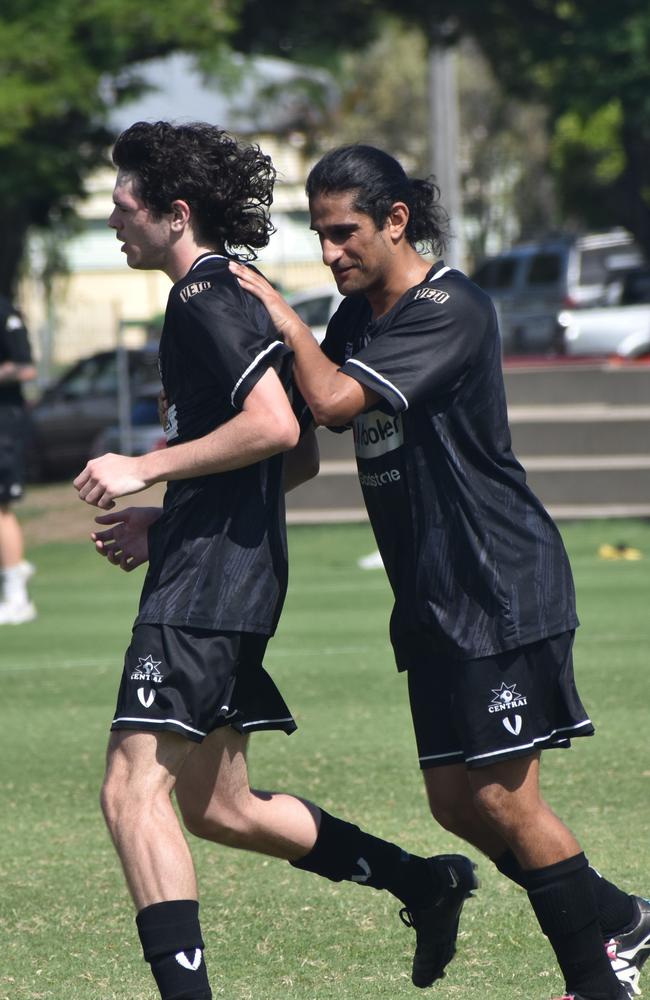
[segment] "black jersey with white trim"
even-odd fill
[[[461,659],[489,656],[577,626],[571,570],[558,529],[528,485],[524,471],[512,452],[501,363],[500,341],[494,307],[487,295],[459,271],[437,263],[422,282],[408,290],[388,312],[373,322],[368,301],[359,294],[344,300],[329,325],[322,349],[344,372],[381,396],[381,405],[356,417],[353,427],[359,476],[369,516],[396,599],[390,629],[394,639],[425,627],[446,654]]]
[[[5,296],[0,296],[0,364],[9,361],[19,365],[32,365],[32,356],[27,331],[20,313]],[[24,399],[21,384],[17,382],[8,382],[0,385],[0,406],[23,406]]]
[[[136,623],[158,623],[271,635],[276,626],[286,591],[287,561],[281,454],[243,468],[169,483],[165,495],[163,516],[151,527],[149,535],[150,559]],[[291,353],[278,337],[262,304],[241,288],[229,270],[227,258],[211,253],[199,258],[187,275],[175,284],[170,293],[160,345],[160,372],[168,403],[167,439],[169,447],[204,436],[234,417],[242,408],[247,395],[270,367],[275,369],[286,388],[289,384]]]

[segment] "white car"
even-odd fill
[[[560,334],[558,346],[561,352],[569,356],[588,355],[612,355],[632,359],[650,356],[650,268],[637,268],[624,274],[610,284],[605,297],[607,304],[587,308],[562,311],[557,318]]]
[[[329,320],[338,307],[343,298],[334,283],[290,294],[286,296],[288,302],[307,326],[311,329],[319,343],[323,340]]]
[[[606,233],[586,235],[578,238],[563,236],[539,242],[521,244],[483,262],[471,278],[492,297],[498,313],[504,354],[544,354],[555,351],[558,313],[601,305],[607,284],[624,270],[639,267],[643,257],[629,234],[621,229]]]

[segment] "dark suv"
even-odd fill
[[[92,445],[99,433],[119,420],[120,406],[128,413],[141,388],[158,383],[158,344],[153,344],[137,349],[126,349],[121,357],[119,351],[107,351],[94,354],[75,363],[51,386],[46,389],[40,398],[30,409],[30,426],[28,456],[28,474],[31,481],[68,476],[79,472],[89,457]],[[128,380],[121,379],[122,364],[128,371]]]

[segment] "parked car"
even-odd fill
[[[148,386],[141,387],[131,406],[131,419],[126,431],[127,442],[124,438],[124,432],[118,423],[114,423],[100,431],[90,446],[90,457],[94,457],[110,452],[127,453],[133,455],[140,455],[166,447],[166,437],[159,421],[158,406],[160,383],[154,383]]]
[[[74,363],[53,385],[45,389],[40,398],[30,409],[30,426],[28,456],[28,470],[31,480],[68,476],[81,470],[89,456],[92,444],[100,432],[119,420],[120,380],[120,362],[118,351],[103,351]],[[130,398],[135,399],[143,385],[159,384],[157,359],[158,353],[157,343],[138,349],[129,349],[125,352],[129,372],[128,389]]]
[[[545,241],[522,244],[483,262],[471,278],[491,295],[498,311],[504,354],[534,354],[555,352],[558,315],[562,310],[596,305],[602,302],[609,283],[616,273],[640,265],[642,256],[628,232],[615,230],[611,232],[574,238],[562,237]]]
[[[617,355],[622,358],[637,358],[650,356],[650,267],[630,270],[611,282],[605,293],[605,305],[587,308],[561,311],[558,318],[558,342],[560,351],[568,356],[591,355]]]
[[[329,320],[338,307],[343,297],[338,291],[336,285],[330,284],[291,294],[287,296],[287,300],[306,325],[310,327],[319,343],[323,340]]]

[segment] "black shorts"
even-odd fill
[[[243,733],[259,730],[281,730],[289,734],[298,727],[275,684],[262,665],[268,637],[248,633],[214,632],[201,629],[160,624],[139,624],[134,627],[131,643],[127,651],[112,730],[127,729],[142,731],[173,731],[199,743],[214,729],[228,725]]]
[[[580,700],[574,681],[572,654],[574,633],[570,631],[495,656],[463,661],[452,660],[432,654],[408,670],[409,695],[420,764],[423,769],[458,763],[474,768],[529,754],[540,749],[570,746],[571,737],[593,735],[594,728]]]
[[[6,504],[21,499],[24,491],[25,465],[26,416],[23,409],[18,406],[0,406],[0,504]]]

